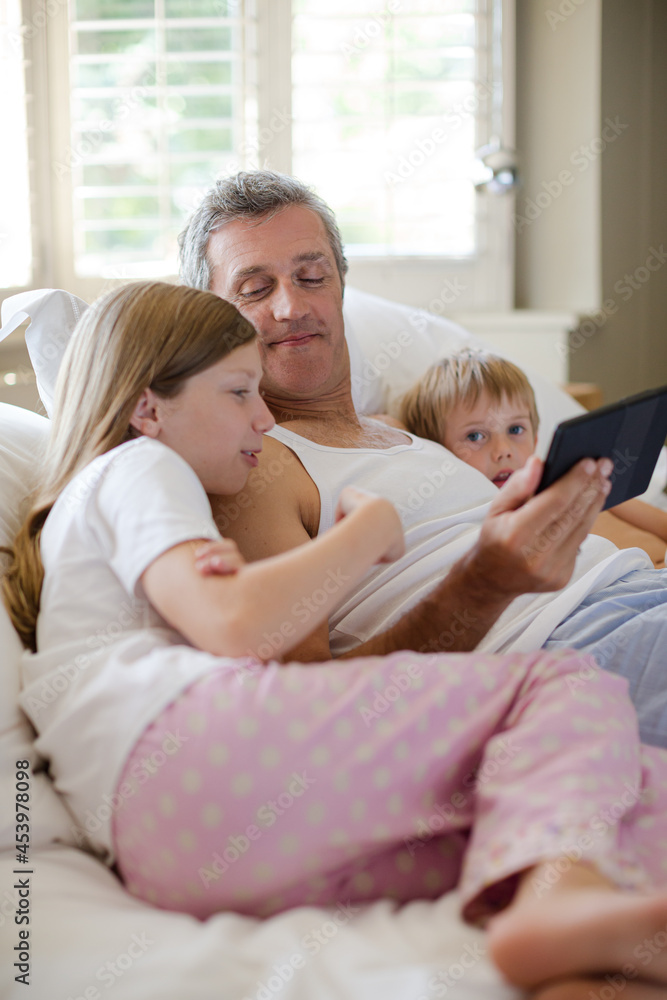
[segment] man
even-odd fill
[[[434,443],[411,439],[400,430],[356,414],[351,398],[349,359],[343,328],[342,301],[346,264],[333,214],[324,203],[296,180],[264,170],[219,181],[206,197],[181,236],[182,278],[186,283],[208,289],[234,303],[258,330],[264,370],[263,393],[279,425],[265,440],[264,451],[232,519],[223,516],[229,505],[222,501],[220,529],[235,540],[248,560],[266,557],[305,542],[330,524],[334,499],[347,481],[390,497],[401,511],[406,532],[406,556],[392,565],[377,567],[329,623],[335,655],[380,654],[403,648],[422,650],[525,650],[556,644],[591,649],[603,666],[630,676],[632,693],[642,718],[644,741],[667,744],[667,685],[653,676],[661,665],[656,654],[667,634],[665,577],[634,549],[620,552],[600,538],[586,536],[609,491],[610,460],[582,462],[548,490],[534,497],[542,466],[535,457],[499,492],[485,478]],[[328,629],[321,628],[289,656],[306,661],[331,657]],[[432,500],[416,511],[403,502],[407,488],[440,474]],[[293,614],[307,614],[317,596],[306,594]],[[281,636],[266,637],[280,656]],[[325,589],[336,586],[333,566]]]

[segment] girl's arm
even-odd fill
[[[353,589],[375,563],[397,559],[403,553],[403,532],[397,512],[388,501],[352,488],[342,491],[337,510],[337,523],[325,534],[297,548],[270,558],[243,565],[229,575],[203,575],[196,569],[197,553],[203,544],[200,540],[179,544],[158,557],[144,572],[141,579],[147,597],[163,618],[195,646],[213,654],[230,656],[253,655],[263,659],[277,658],[307,637]]]
[[[667,542],[667,512],[637,499],[632,499],[610,509],[614,514],[630,524],[660,537],[663,541]]]

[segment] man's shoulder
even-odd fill
[[[220,531],[237,540],[237,527],[243,530],[246,526],[251,529],[261,521],[263,531],[279,522],[300,521],[311,537],[317,534],[319,522],[319,496],[316,486],[293,451],[280,441],[265,434],[261,452],[258,456],[258,466],[252,470],[243,489],[236,495],[211,498],[214,517]]]

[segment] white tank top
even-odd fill
[[[268,433],[295,453],[319,491],[321,507],[318,534],[331,527],[337,498],[344,486],[351,484],[390,499],[398,509],[405,530],[406,554],[396,562],[375,566],[348,597],[336,607],[329,621],[332,654],[336,657],[387,629],[437,586],[455,562],[474,544],[489,506],[499,491],[487,478],[436,443],[406,433],[406,442],[386,449],[362,448],[334,448],[317,444],[279,425]],[[583,545],[570,584],[558,593],[524,595],[514,601],[477,648],[491,651],[532,650],[541,647],[556,626],[573,610],[587,594],[615,581],[632,569],[653,565],[639,549],[619,550],[609,541],[591,534]],[[455,645],[455,637],[443,634],[440,643],[445,648]]]

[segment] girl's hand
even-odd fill
[[[381,563],[393,562],[405,553],[404,531],[397,510],[391,502],[374,494],[348,485],[342,490],[337,502],[334,517],[336,523],[354,512],[363,510],[369,520],[369,524],[382,525],[382,538],[384,546],[382,553],[376,562]]]
[[[195,567],[203,576],[214,575],[232,575],[245,565],[245,561],[235,543],[229,539],[224,539],[217,541],[212,541],[204,543],[195,550]]]

